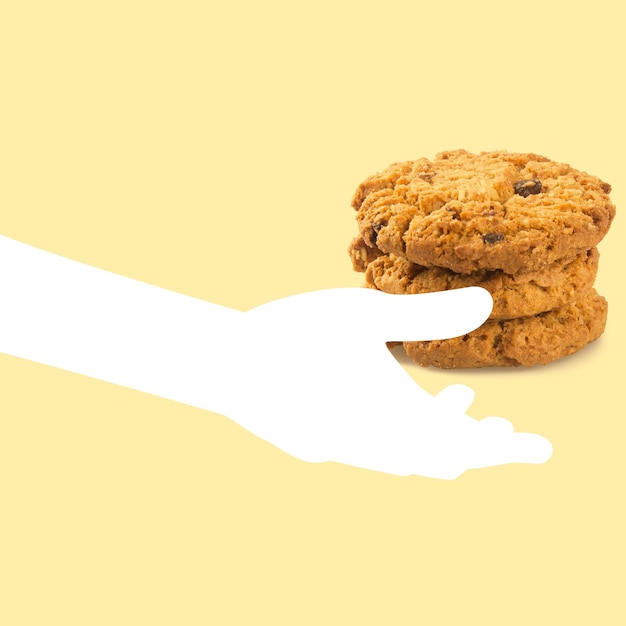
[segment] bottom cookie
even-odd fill
[[[420,365],[449,369],[456,368],[474,368],[498,366],[531,366],[548,363],[574,353],[599,338],[604,331],[608,307],[606,300],[592,288],[584,297],[573,303],[535,316],[506,320],[489,320],[479,328],[466,335],[452,339],[403,343],[409,357]]]

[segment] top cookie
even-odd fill
[[[441,267],[460,273],[498,269],[510,274],[523,270],[534,270],[568,257],[572,257],[597,245],[607,232],[615,215],[615,208],[609,197],[611,186],[596,177],[538,155],[498,151],[473,154],[463,150],[438,153],[434,160],[422,159],[393,164],[383,171],[366,179],[357,189],[351,204],[356,211],[360,232],[366,244],[383,252],[402,256],[419,265]]]

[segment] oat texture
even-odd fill
[[[511,319],[539,314],[562,306],[582,297],[593,285],[597,273],[599,256],[596,247],[581,253],[572,259],[561,260],[537,270],[521,271],[510,275],[500,270],[480,270],[467,274],[459,274],[445,268],[420,266],[403,257],[390,254],[375,253],[361,238],[355,238],[351,247],[354,269],[365,273],[366,285],[391,294],[418,294],[474,286],[479,286],[488,290],[493,297],[493,307],[490,319]]]
[[[615,208],[609,197],[610,186],[599,178],[535,154],[498,151],[473,154],[464,150],[441,152],[433,160],[423,159],[396,163],[361,183],[354,195],[352,205],[356,212],[359,231],[366,248],[364,263],[381,253],[397,255],[423,267],[440,267],[467,274],[481,270],[500,270],[509,274],[540,269],[566,259],[571,259],[597,245],[608,231],[615,214]]]
[[[461,337],[427,342],[404,342],[404,347],[409,357],[422,366],[433,366],[441,368],[475,368],[495,366],[531,366],[548,363],[576,352],[599,337],[604,331],[608,308],[606,300],[592,288],[584,297],[575,302],[539,315],[511,320],[490,320],[478,329]]]

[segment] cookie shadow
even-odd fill
[[[469,378],[489,376],[506,377],[518,377],[535,376],[539,371],[543,374],[557,373],[562,374],[570,370],[591,367],[596,367],[604,348],[604,336],[600,338],[573,354],[566,356],[544,365],[508,367],[460,368],[445,369],[432,366],[425,367],[416,363],[409,357],[401,344],[391,345],[390,350],[399,364],[415,378],[419,380],[420,372],[436,373],[442,377],[457,377],[461,373]]]

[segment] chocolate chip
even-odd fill
[[[514,188],[515,194],[519,195],[523,197],[527,197],[531,195],[539,194],[542,190],[542,184],[540,180],[536,179],[525,179],[514,183]]]
[[[500,241],[504,240],[505,236],[503,234],[497,233],[488,233],[482,236],[482,238],[484,243],[489,244],[494,244]]]

